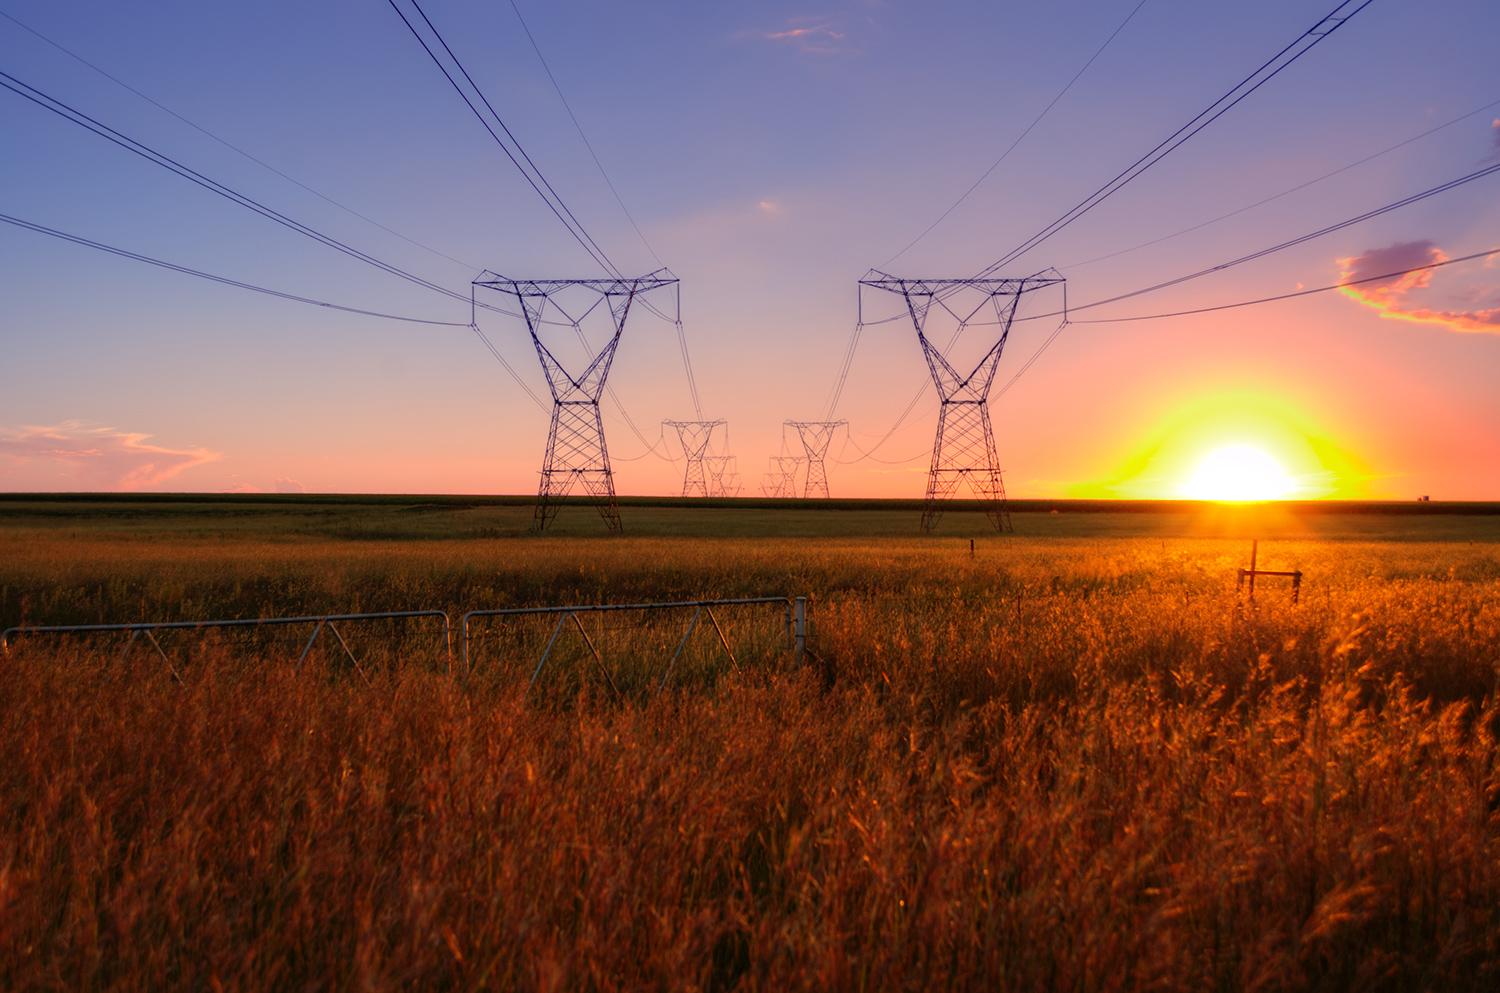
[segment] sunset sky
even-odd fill
[[[980,271],[1110,180],[1317,22],[1335,0],[1234,4],[1163,0],[786,4],[516,2],[547,69],[508,0],[421,0],[423,8],[566,205],[623,271],[673,271],[705,418],[726,418],[746,495],[756,495],[787,420],[821,420],[857,316],[857,281],[873,266],[899,276],[964,277]],[[360,263],[194,185],[8,90],[0,90],[0,214],[190,268],[316,300],[458,325],[419,325],[344,313],[242,291],[0,223],[0,489],[498,493],[534,492],[549,420],[468,328],[469,306]],[[1221,273],[1083,311],[991,409],[1011,497],[1192,497],[1222,451],[1260,452],[1285,476],[1285,496],[1500,499],[1500,254],[1266,305],[1155,320],[1082,323],[1212,307],[1409,269],[1500,248],[1500,173]],[[221,3],[0,0],[0,71],[304,225],[465,296],[481,269],[523,279],[603,276],[481,127],[385,0]],[[1500,163],[1500,6],[1491,0],[1378,1],[1104,204],[1005,268],[1004,276],[1058,269],[1073,309],[1248,255]],[[833,496],[922,496],[938,405],[910,322],[865,326],[835,416],[849,421],[828,465]],[[646,440],[658,444],[662,420],[695,417],[673,327],[641,311],[627,324],[610,383]],[[621,494],[678,492],[683,463],[652,455],[608,397],[605,425]],[[480,326],[535,394],[547,389],[523,325],[489,313]],[[1049,318],[1017,322],[999,367],[997,394],[1058,326]],[[1096,52],[1099,56],[974,191],[914,245],[1033,123]],[[962,338],[954,365],[972,364],[988,345],[979,328]],[[555,80],[631,218],[622,211],[559,97]],[[908,421],[865,460],[922,385],[927,389]],[[1024,304],[1022,315],[1055,311],[1062,297],[1049,289]],[[562,338],[558,355],[575,361],[582,346]]]

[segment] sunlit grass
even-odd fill
[[[146,650],[116,661],[120,641],[19,641],[0,681],[0,978],[9,989],[543,988],[1388,989],[1484,987],[1500,959],[1495,680],[1500,651],[1500,563],[1491,544],[1266,541],[1260,565],[1305,571],[1301,602],[1268,581],[1252,607],[1234,593],[1243,543],[1208,539],[1022,539],[980,545],[942,539],[508,541],[104,540],[28,535],[0,563],[0,607],[7,625],[434,607],[440,609],[764,595],[812,596],[812,652],[801,670],[790,661],[777,609],[719,615],[739,666],[699,630],[665,694],[655,688],[684,622],[584,619],[622,693],[614,696],[575,633],[523,700],[548,624],[486,626],[469,683],[442,676],[431,635],[416,626],[348,632],[369,682],[322,650],[297,674],[286,644],[170,640],[181,684]]]

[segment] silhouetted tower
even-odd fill
[[[1012,531],[988,406],[989,394],[1020,298],[1024,293],[1065,282],[1062,277],[1038,275],[1016,279],[900,279],[874,270],[859,284],[897,294],[904,299],[941,403],[921,525],[924,531],[932,531],[941,515],[943,503],[953,495],[961,480],[966,480],[999,532]],[[971,371],[964,375],[954,368],[927,336],[929,317],[937,312],[955,327],[947,347],[950,351],[961,333],[973,326],[993,328],[994,343]]]
[[[632,304],[639,295],[678,282],[663,269],[638,278],[562,280],[512,280],[487,272],[472,284],[506,294],[517,299],[554,400],[534,517],[533,529],[544,530],[556,514],[560,501],[577,482],[582,484],[612,532],[621,528],[599,403]],[[575,377],[566,370],[543,341],[540,333],[545,326],[573,329],[588,352],[592,352],[583,325],[604,323],[609,338],[582,374]]]
[[[706,470],[705,461],[716,429],[727,424],[724,419],[712,421],[694,421],[686,422],[667,420],[662,423],[676,430],[687,461],[682,497],[698,496],[705,497],[713,495],[709,475]]]
[[[709,495],[715,497],[737,497],[742,489],[739,474],[734,468],[735,458],[730,455],[705,456],[705,463]]]
[[[843,420],[837,421],[809,422],[787,421],[783,424],[796,430],[806,455],[807,469],[803,495],[807,498],[829,498],[830,494],[825,465],[826,454],[837,428],[848,424]]]
[[[793,498],[797,497],[796,474],[800,465],[806,459],[798,456],[775,456],[768,459],[772,469],[763,476],[762,491],[768,498]]]

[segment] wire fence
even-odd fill
[[[675,674],[705,674],[723,658],[732,667],[789,656],[800,666],[807,644],[806,597],[779,597],[471,610],[458,623],[463,680],[467,684],[474,671],[476,654],[487,646],[493,672],[501,673],[520,658],[530,694],[551,660],[555,669],[574,661],[593,662],[617,697],[634,688],[663,692]],[[127,634],[114,662],[121,663],[139,642],[161,658],[173,680],[182,681],[178,666],[162,637],[169,631],[204,636],[217,631],[267,633],[298,625],[313,625],[295,660],[299,672],[326,630],[341,653],[367,683],[372,648],[366,647],[364,660],[357,656],[339,626],[430,619],[440,621],[441,643],[436,653],[445,675],[453,675],[453,625],[449,613],[439,610],[402,611],[212,620],[11,627],[0,633],[0,648],[8,655],[14,641],[33,638],[81,638]],[[780,606],[780,621],[767,627],[764,616],[751,616],[747,608]],[[382,641],[392,652],[399,639],[395,631]],[[567,669],[576,678],[581,668],[570,665]]]
[[[443,665],[445,673],[452,674],[452,626],[448,613],[438,610],[409,611],[218,620],[46,626],[20,626],[7,629],[0,635],[0,648],[8,654],[12,642],[20,637],[55,636],[82,636],[115,633],[129,633],[116,661],[123,660],[143,634],[146,642],[165,662],[173,678],[180,681],[180,675],[156,635],[161,632],[176,631],[203,633],[211,630],[234,629],[262,630],[287,626],[313,624],[313,630],[296,661],[298,672],[325,629],[332,634],[342,652],[367,682],[369,677],[336,625],[378,621],[423,618],[441,619]]]
[[[475,653],[487,634],[498,647],[503,637],[510,661],[538,656],[527,683],[528,694],[535,687],[549,661],[564,656],[566,661],[592,662],[617,696],[622,694],[622,682],[663,692],[674,674],[684,667],[702,669],[710,656],[717,654],[735,668],[748,656],[763,660],[791,652],[794,663],[801,665],[806,649],[806,597],[773,597],[477,610],[464,613],[459,622],[460,652],[466,683],[473,674]],[[783,607],[784,635],[766,639],[764,623],[727,613],[743,614],[742,608],[775,604]],[[480,630],[475,624],[480,618],[501,622]],[[658,680],[650,663],[665,658]],[[565,632],[577,636],[564,641]],[[696,643],[691,636],[701,630]]]

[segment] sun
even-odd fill
[[[1191,499],[1222,501],[1258,501],[1282,499],[1298,487],[1295,481],[1288,477],[1279,464],[1262,450],[1249,445],[1233,445],[1215,450],[1203,459],[1183,487],[1183,495]]]

